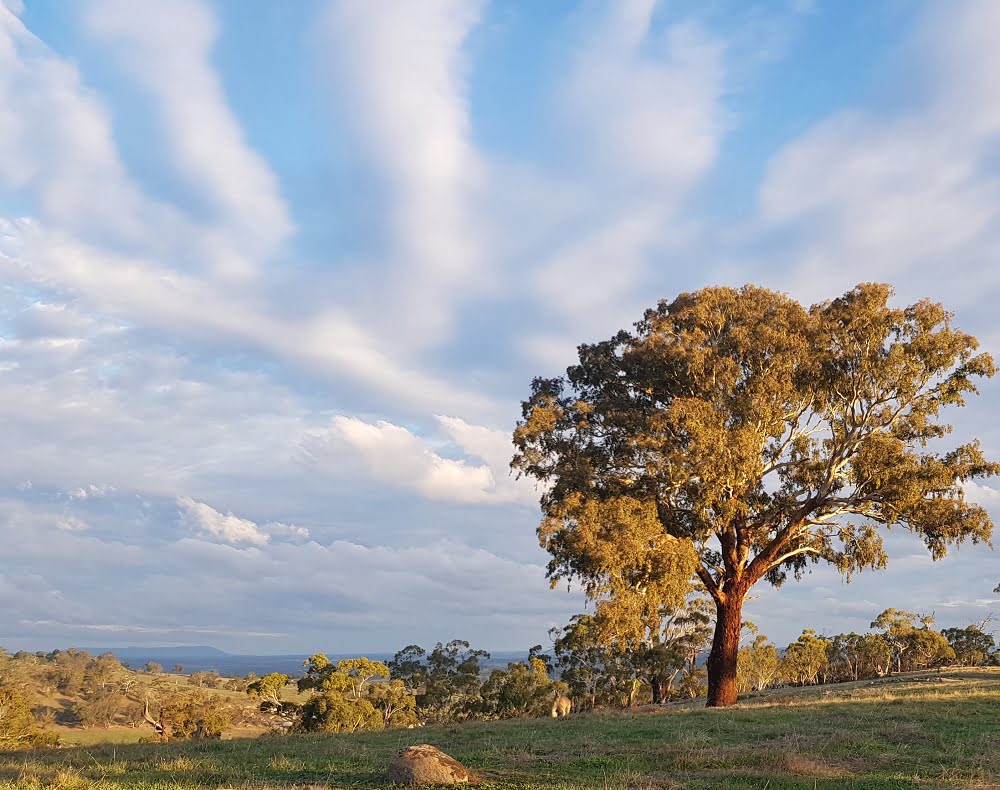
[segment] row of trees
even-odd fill
[[[349,732],[419,726],[427,722],[486,720],[546,714],[556,694],[570,690],[566,683],[551,679],[551,658],[540,654],[540,647],[532,648],[527,662],[514,662],[486,673],[481,662],[489,658],[488,652],[474,649],[463,640],[439,643],[429,652],[417,645],[405,646],[388,664],[363,657],[344,660],[334,664],[323,654],[314,654],[305,664],[306,674],[296,682],[299,692],[314,692],[302,705],[282,700],[282,690],[289,679],[286,674],[272,673],[249,685],[246,693],[260,700],[262,709],[283,715],[295,731]]]
[[[142,673],[131,670],[110,653],[95,656],[73,648],[45,653],[18,652],[12,655],[0,648],[0,748],[20,748],[33,745],[55,743],[58,739],[51,729],[54,724],[106,728],[116,725],[138,727],[153,725],[159,737],[218,737],[233,724],[246,722],[257,714],[254,706],[233,703],[229,697],[210,693],[208,689],[244,690],[255,678],[222,678],[215,672],[194,673],[181,686],[178,677],[163,676],[155,666]]]
[[[54,741],[45,725],[75,722],[88,727],[152,725],[159,738],[217,738],[233,724],[251,722],[279,730],[344,732],[418,726],[424,723],[496,719],[545,715],[557,693],[570,695],[577,711],[703,696],[708,691],[702,659],[712,640],[712,603],[703,596],[694,596],[674,610],[661,610],[638,639],[633,632],[617,633],[617,609],[598,607],[596,613],[575,616],[564,628],[552,630],[553,654],[532,647],[527,660],[486,672],[483,663],[490,655],[460,640],[437,644],[430,652],[415,644],[405,647],[386,663],[362,657],[333,663],[321,652],[307,660],[296,691],[311,694],[303,704],[285,699],[290,676],[279,673],[235,679],[209,674],[180,688],[175,678],[129,671],[111,653],[95,657],[78,650],[8,655],[0,649],[0,748],[19,748]],[[984,623],[934,631],[933,617],[890,608],[871,622],[872,633],[823,636],[808,628],[782,651],[747,622],[736,666],[739,693],[763,690],[778,685],[803,685],[863,679],[944,665],[1000,664],[1000,651]],[[207,689],[211,687],[244,691],[259,704],[250,708]]]
[[[989,663],[1000,664],[1000,655],[992,635],[985,630],[985,624],[971,624],[963,628],[948,628],[939,632],[931,628],[933,617],[887,608],[871,625],[874,633],[859,634],[855,633],[821,636],[811,629],[804,630],[798,639],[781,651],[764,636],[757,635],[753,642],[740,648],[738,660],[738,681],[740,692],[759,691],[778,684],[806,685],[884,677],[894,671],[901,672],[925,669],[946,665],[975,666]]]
[[[615,620],[607,611],[578,615],[564,628],[552,630],[553,655],[543,654],[539,645],[531,649],[528,659],[485,674],[482,663],[490,655],[459,640],[438,644],[429,652],[414,644],[400,650],[388,664],[362,657],[331,663],[324,654],[315,654],[306,663],[306,673],[297,683],[298,690],[314,692],[301,706],[281,699],[289,677],[275,672],[250,684],[246,692],[260,701],[264,709],[283,714],[292,730],[344,732],[414,726],[427,722],[448,722],[546,715],[556,693],[570,695],[577,710],[631,706],[707,695],[707,676],[702,659],[712,640],[712,603],[704,597],[692,597],[680,608],[662,613],[657,626],[648,628],[643,639],[613,636]],[[748,623],[743,625],[747,637],[738,654],[738,691],[759,691],[778,685],[806,685],[868,678],[944,665],[1000,664],[1000,652],[983,624],[934,631],[932,617],[888,608],[871,623],[872,633],[823,636],[808,628],[782,651]]]

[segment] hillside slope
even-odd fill
[[[1000,669],[959,671],[875,685],[864,683],[770,692],[731,709],[709,710],[691,705],[630,712],[583,715],[561,720],[538,719],[397,730],[348,736],[300,736],[160,745],[94,747],[0,755],[0,788],[59,788],[63,790],[152,790],[208,788],[383,787],[382,773],[394,751],[414,743],[431,742],[465,763],[482,778],[482,788],[604,788],[769,788],[1000,788]]]

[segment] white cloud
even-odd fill
[[[310,533],[308,529],[291,524],[280,522],[266,522],[262,527],[269,535],[286,539],[294,542],[305,541],[310,538]]]
[[[259,651],[265,638],[268,652],[397,649],[405,644],[464,638],[483,648],[518,648],[543,640],[548,627],[563,623],[583,605],[581,595],[549,591],[540,562],[519,561],[451,539],[410,540],[402,545],[367,545],[357,541],[242,543],[237,545],[191,536],[148,543],[139,529],[117,530],[122,539],[100,539],[86,533],[38,530],[37,525],[48,520],[47,512],[0,499],[0,538],[13,549],[0,576],[0,626],[7,649],[65,646],[96,632],[133,634],[139,644],[165,638],[188,643],[206,634],[216,646],[238,652]],[[171,592],[161,606],[136,612],[135,601],[162,599],[164,590]]]
[[[310,534],[308,529],[284,522],[271,521],[261,524],[237,516],[230,512],[223,514],[206,504],[198,502],[186,495],[176,499],[176,504],[180,512],[182,526],[200,535],[215,538],[226,544],[250,544],[254,546],[264,546],[274,538],[294,543],[299,543],[309,540]]]
[[[525,293],[555,326],[533,326],[521,343],[528,355],[546,363],[559,358],[550,352],[562,344],[557,335],[563,331],[573,346],[585,339],[607,335],[636,320],[659,292],[650,297],[649,285],[689,274],[690,262],[679,263],[690,251],[678,253],[693,235],[687,202],[715,164],[726,127],[726,41],[689,21],[663,25],[655,0],[596,3],[597,12],[587,12],[582,36],[553,105],[565,144],[556,160],[567,160],[570,170],[562,175],[577,193],[578,208],[570,221],[560,216],[557,226],[569,231],[554,241],[548,229],[539,250],[531,250],[538,262],[527,271]],[[548,209],[556,217],[567,203],[560,194],[557,208]]]
[[[176,222],[171,211],[146,201],[128,179],[116,152],[109,120],[101,101],[83,88],[75,65],[52,54],[13,14],[0,5],[0,189],[12,191],[29,190],[37,196],[43,215],[65,228],[95,235],[104,234],[132,243],[148,237],[151,227],[169,227]]]
[[[296,368],[354,377],[382,394],[405,390],[427,409],[450,408],[457,403],[488,410],[489,398],[457,388],[387,354],[343,308],[331,303],[283,318],[285,301],[276,300],[268,284],[238,289],[218,276],[217,263],[230,274],[247,263],[246,247],[265,255],[269,244],[283,235],[282,207],[266,166],[243,145],[241,133],[223,102],[217,76],[210,70],[205,49],[213,36],[211,17],[200,17],[197,5],[176,6],[180,19],[190,12],[196,41],[189,45],[177,40],[171,4],[159,32],[152,32],[133,14],[105,19],[109,35],[129,51],[148,34],[161,67],[178,59],[194,74],[198,124],[213,126],[193,131],[184,123],[186,100],[173,93],[184,81],[155,69],[147,77],[175,124],[169,131],[178,148],[176,163],[182,174],[198,180],[198,190],[218,201],[224,216],[216,223],[194,222],[178,209],[147,198],[129,178],[115,147],[109,111],[84,84],[73,64],[52,52],[7,10],[0,11],[0,189],[37,197],[41,216],[32,218],[0,217],[0,267],[10,280],[50,290],[75,307],[59,316],[56,296],[20,318],[22,332],[84,331],[94,312],[188,341],[207,341],[215,348],[246,344]]]
[[[578,330],[582,323],[608,322],[610,311],[620,312],[620,305],[627,304],[643,274],[652,246],[662,231],[663,219],[661,212],[656,206],[637,207],[627,215],[608,222],[566,243],[536,275],[537,295],[554,313],[572,321]]]
[[[34,284],[60,287],[85,299],[94,310],[189,339],[206,339],[221,346],[248,341],[262,351],[300,368],[332,374],[346,373],[379,393],[407,392],[416,407],[449,408],[463,403],[467,409],[491,410],[490,398],[435,378],[386,354],[337,306],[318,314],[282,319],[231,290],[161,264],[157,260],[120,254],[62,236],[32,221],[5,221],[0,217],[0,263],[10,276]]]
[[[97,497],[104,497],[115,492],[116,488],[114,486],[106,484],[91,484],[85,487],[77,487],[67,492],[67,496],[71,499],[75,499],[82,500]]]
[[[458,417],[436,415],[435,418],[453,442],[467,454],[486,461],[494,471],[507,468],[514,453],[510,432],[492,429],[484,426],[471,424]]]
[[[221,82],[211,61],[212,49],[218,34],[217,23],[210,9],[199,0],[183,0],[147,6],[124,0],[100,0],[85,6],[84,21],[87,32],[153,97],[163,125],[168,152],[180,175],[226,226],[225,236],[210,244],[217,247],[216,263],[226,273],[238,273],[249,263],[244,256],[268,257],[293,228],[280,193],[277,178],[264,161],[248,145],[242,130],[227,105]],[[242,255],[226,250],[233,245]]]
[[[604,185],[625,182],[651,187],[659,200],[673,200],[696,183],[714,161],[725,122],[720,100],[723,88],[723,44],[692,23],[679,23],[662,30],[653,27],[657,0],[629,0],[608,3],[606,12],[594,25],[581,49],[567,86],[568,109],[574,125],[576,145],[586,141],[584,166],[600,164]]]
[[[838,112],[782,148],[770,162],[758,196],[761,235],[782,233],[787,240],[778,256],[769,245],[767,256],[784,260],[790,272],[771,273],[797,296],[813,299],[826,298],[872,276],[897,282],[904,297],[933,295],[952,307],[978,302],[1000,284],[994,253],[1000,241],[1000,175],[996,167],[1000,118],[994,87],[1000,79],[1000,53],[995,32],[1000,28],[1000,5],[973,0],[940,6],[931,4],[907,42],[894,86],[907,98]],[[961,271],[962,277],[943,277],[945,271]]]
[[[189,497],[184,496],[177,499],[177,505],[180,510],[182,522],[191,530],[220,540],[226,543],[248,543],[259,546],[269,543],[269,536],[259,530],[255,522],[237,517],[231,512],[223,514],[206,504],[195,501]]]
[[[482,276],[483,250],[478,214],[471,209],[484,177],[483,165],[470,140],[462,48],[469,33],[479,21],[482,4],[479,0],[425,0],[403,3],[380,0],[334,0],[322,22],[322,56],[340,95],[346,100],[358,142],[389,187],[390,242],[385,252],[391,260],[389,307],[381,297],[372,305],[372,320],[381,321],[396,343],[424,346],[441,341],[450,329],[452,302],[460,293],[467,298]]]
[[[963,484],[964,493],[968,500],[986,507],[996,506],[1000,505],[1000,490],[989,485],[977,483],[970,481]]]
[[[78,517],[69,515],[57,520],[56,524],[57,528],[61,530],[74,532],[77,531],[83,531],[88,529],[88,524]]]
[[[464,503],[538,503],[538,494],[529,482],[513,480],[509,473],[509,464],[514,451],[508,433],[470,424],[459,418],[440,416],[436,418],[453,444],[467,456],[486,462],[477,464],[466,460],[446,457],[436,451],[429,441],[400,426],[384,421],[369,423],[360,419],[341,415],[334,418],[328,432],[317,438],[336,446],[344,443],[358,453],[372,475],[399,488],[415,491],[430,499]]]
[[[40,302],[36,301],[16,315],[10,325],[19,338],[45,337],[52,338],[65,338],[78,337],[89,333],[95,328],[96,322],[93,317],[82,313],[67,304]]]
[[[415,490],[428,498],[461,502],[480,502],[488,499],[496,486],[492,472],[487,465],[469,465],[465,461],[444,458],[429,448],[426,443],[406,429],[384,421],[371,424],[355,418],[336,416],[330,430],[358,452],[371,472],[380,479],[397,486]]]

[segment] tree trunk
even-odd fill
[[[661,689],[661,681],[657,678],[650,678],[650,683],[652,694],[652,700],[653,704],[659,704],[662,702]]]
[[[742,622],[743,595],[731,591],[724,599],[716,601],[717,618],[712,647],[707,663],[708,681],[708,707],[720,707],[734,705],[737,701],[737,664]]]

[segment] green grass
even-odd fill
[[[1000,788],[1000,672],[981,671],[946,674],[944,683],[911,682],[882,686],[829,686],[761,695],[736,708],[715,711],[686,705],[661,711],[581,715],[562,720],[540,719],[434,727],[345,736],[300,736],[162,745],[109,745],[0,755],[0,788],[67,790],[193,790],[197,788],[384,787],[383,772],[395,751],[420,741],[434,744],[463,762],[479,776],[484,790],[599,788],[603,790],[670,788],[767,788],[771,790],[798,788]]]

